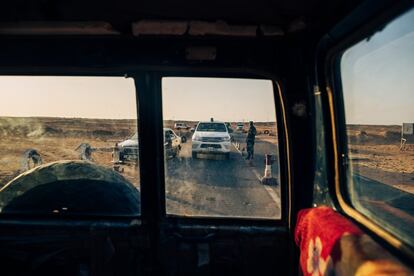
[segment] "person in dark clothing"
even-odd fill
[[[246,145],[247,155],[246,160],[250,160],[253,159],[254,153],[254,146],[256,133],[256,129],[253,123],[253,121],[250,121],[250,125],[246,139]]]
[[[164,131],[164,147],[165,153],[168,158],[171,156],[172,156],[172,142],[171,133],[170,135],[169,131]]]

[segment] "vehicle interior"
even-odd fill
[[[79,1],[16,0],[3,3],[0,12],[0,265],[1,275],[373,275],[414,275],[414,5],[413,1],[371,0],[306,0],[140,1]],[[221,129],[196,129],[198,122],[216,123]],[[163,128],[173,133],[166,138]],[[182,123],[186,128],[173,128]]]

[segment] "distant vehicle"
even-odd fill
[[[237,123],[236,128],[237,131],[243,131],[244,127],[244,124],[242,123]]]
[[[126,140],[116,144],[113,157],[115,163],[135,162],[138,161],[139,155],[139,151],[138,134],[136,133]],[[175,134],[173,130],[169,128],[164,128],[164,134],[165,140],[164,149],[168,158],[174,157],[178,156],[181,149],[181,137]],[[166,140],[170,139],[171,143]]]
[[[179,130],[180,128],[180,130],[183,129],[187,130],[191,128],[186,124],[184,123],[175,123],[174,128],[175,129]]]
[[[227,159],[230,157],[231,139],[228,129],[225,123],[219,122],[199,122],[192,137],[192,157],[197,159],[197,154],[201,153],[216,154],[223,154]]]
[[[181,149],[181,143],[187,142],[184,140],[185,136],[181,137],[176,134],[172,129],[168,128],[164,128],[164,147],[165,153],[167,158],[173,158],[178,156]]]

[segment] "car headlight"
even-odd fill
[[[230,141],[231,139],[231,137],[229,136],[227,137],[222,138],[224,142],[225,141]]]

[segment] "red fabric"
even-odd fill
[[[295,242],[300,248],[300,264],[303,275],[311,275],[316,276],[325,274],[332,270],[335,264],[340,258],[341,253],[338,245],[339,241],[344,234],[362,235],[361,230],[348,220],[329,207],[319,207],[301,210],[298,214],[297,223],[295,231]]]

